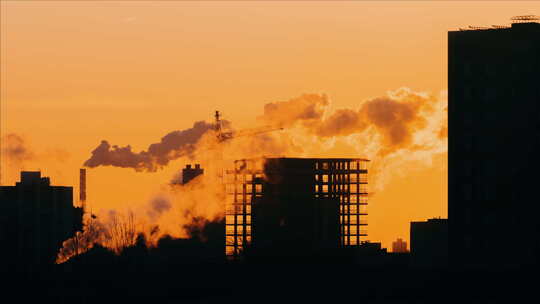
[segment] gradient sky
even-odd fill
[[[458,1],[258,2],[198,2],[176,1],[150,3],[144,2],[87,2],[1,1],[1,134],[16,133],[25,138],[33,157],[20,163],[2,159],[2,184],[11,186],[18,178],[18,170],[41,170],[57,185],[77,185],[79,168],[103,138],[117,145],[130,145],[138,152],[171,131],[190,127],[195,120],[211,120],[214,109],[219,109],[238,127],[249,127],[262,112],[265,103],[293,98],[304,93],[325,93],[331,98],[334,108],[357,108],[362,101],[401,87],[438,94],[447,88],[447,31],[471,25],[484,26],[508,24],[513,15],[540,14],[540,2],[491,1]],[[369,239],[389,246],[398,237],[409,239],[409,221],[447,216],[446,154],[436,156],[432,167],[410,168],[407,174],[396,174],[383,191],[375,194],[370,202]],[[130,169],[104,167],[88,170],[88,197],[94,208],[122,208],[142,203],[151,198],[186,161],[176,161],[159,173],[137,173]],[[360,156],[343,150],[343,156]]]

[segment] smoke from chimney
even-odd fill
[[[144,171],[153,172],[165,166],[171,161],[179,158],[183,156],[191,156],[195,150],[197,143],[205,133],[213,129],[213,124],[207,123],[203,121],[199,121],[194,123],[193,127],[180,131],[173,131],[164,136],[159,143],[151,144],[146,151],[142,151],[137,153],[132,150],[130,145],[120,147],[115,145],[111,146],[105,139],[92,152],[91,158],[84,162],[84,166],[92,168],[99,166],[113,166],[127,168],[132,168],[138,171]]]

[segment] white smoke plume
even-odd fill
[[[91,158],[84,162],[84,166],[92,168],[99,166],[113,166],[127,168],[132,168],[138,171],[147,171],[152,172],[162,168],[171,161],[184,156],[192,156],[195,151],[197,143],[203,135],[213,129],[213,125],[203,121],[199,121],[194,123],[193,127],[180,131],[173,131],[164,136],[159,143],[151,144],[146,151],[142,151],[137,153],[132,150],[130,145],[122,147],[115,145],[111,146],[108,141],[104,140],[93,150]]]

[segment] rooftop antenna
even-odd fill
[[[511,18],[513,24],[514,23],[536,23],[540,22],[540,17],[535,15],[522,15],[520,16],[515,16]]]

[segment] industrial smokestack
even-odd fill
[[[80,170],[80,179],[79,196],[80,194],[79,200],[84,211],[86,208],[86,169],[82,168]]]

